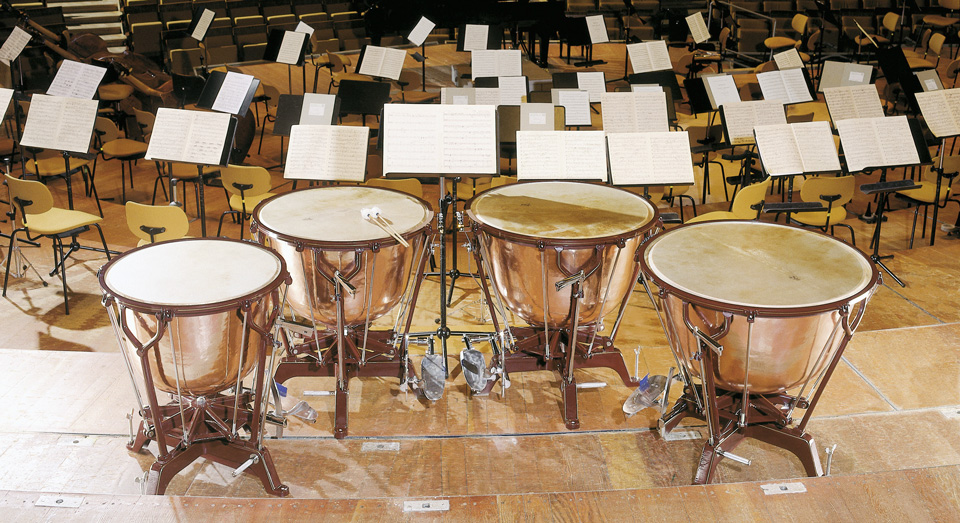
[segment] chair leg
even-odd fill
[[[125,177],[126,179],[125,163],[121,161],[121,191],[122,189],[121,204],[125,204],[126,200],[125,193]]]
[[[106,254],[108,261],[111,259],[110,255],[110,251],[106,244],[102,229],[99,224],[93,224],[96,228],[100,237],[102,244],[104,248],[104,253]]]
[[[12,259],[13,247],[17,234],[25,229],[15,229],[10,236],[10,240],[8,248],[8,253],[6,263],[6,267],[3,287],[2,296],[5,297],[6,295],[7,288],[11,262]]]
[[[849,224],[839,223],[837,224],[831,225],[831,235],[835,236],[834,229],[837,226],[845,227],[849,230],[851,237],[851,242],[853,246],[856,246],[855,235],[853,228]]]
[[[219,221],[217,232],[217,236],[219,237],[221,233],[223,222],[224,217],[229,214],[232,215],[237,214],[237,211],[236,211],[230,210],[232,211],[226,211],[222,213],[220,218]]]
[[[918,204],[915,208],[915,210],[913,222],[909,247],[911,249],[913,248],[916,228],[918,216],[919,206]]]
[[[52,244],[54,252],[55,268],[59,267],[59,275],[61,279],[64,298],[65,315],[69,315],[69,309],[67,292],[66,271],[66,262],[64,258],[63,251],[62,240],[57,237],[52,237]]]

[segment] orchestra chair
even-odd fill
[[[871,34],[870,37],[880,46],[885,46],[891,44],[895,36],[900,20],[900,15],[892,11],[885,14],[881,21],[880,31],[876,34]],[[857,52],[858,62],[863,47],[873,45],[866,35],[860,34],[853,38],[857,46]]]
[[[129,171],[131,188],[133,188],[133,162],[144,158],[147,150],[147,143],[122,137],[118,128],[112,121],[104,117],[97,117],[94,125],[95,141],[99,155],[105,160],[118,159],[121,165],[121,201],[126,202],[125,189],[125,181],[127,172]],[[91,179],[95,177],[98,157],[94,157]]]
[[[940,209],[944,209],[948,202],[955,202],[960,208],[960,201],[956,198],[950,198],[951,190],[951,185],[960,172],[960,156],[950,155],[944,158],[942,170],[936,168],[924,167],[924,172],[928,178],[931,171],[937,175],[933,180],[922,180],[917,182],[921,187],[914,189],[897,191],[895,197],[915,207],[914,217],[909,248],[913,248],[919,209],[924,207],[924,224],[921,228],[921,237],[925,238],[926,223],[930,205],[937,205]],[[931,245],[933,245],[933,238],[937,225],[935,221],[931,227]],[[934,197],[937,191],[938,181],[939,177],[939,197]],[[934,159],[934,166],[939,165],[939,159]]]
[[[396,83],[400,86],[400,92],[393,96],[393,102],[398,102],[416,104],[433,103],[440,99],[440,93],[420,90],[415,89],[421,84],[422,79],[421,74],[411,69],[407,69],[402,71]],[[410,90],[405,89],[409,86]]]
[[[834,236],[834,227],[839,226],[847,228],[850,232],[852,245],[856,246],[854,231],[850,225],[841,222],[848,216],[844,206],[852,200],[855,188],[855,179],[853,175],[835,177],[829,176],[817,176],[808,178],[803,183],[800,191],[801,201],[808,202],[826,203],[827,212],[799,212],[791,214],[791,220],[798,224],[810,227],[815,227]]]
[[[934,33],[929,38],[923,54],[914,56],[906,53],[908,65],[912,71],[924,70],[929,69],[934,69],[938,67],[946,38],[943,33]],[[929,54],[933,54],[936,58],[936,62],[932,62],[926,58]]]
[[[730,211],[719,211],[709,212],[692,218],[684,223],[688,224],[719,220],[758,220],[760,215],[765,197],[771,185],[771,180],[769,178],[761,182],[750,185],[742,189],[736,194]]]
[[[935,30],[945,30],[960,22],[960,18],[949,16],[945,16],[938,14],[928,14],[923,17],[917,34],[921,34],[928,25]],[[936,0],[940,7],[946,10],[948,15],[952,14],[960,8],[960,0]]]
[[[953,80],[953,88],[957,88],[957,78],[960,73],[960,60],[954,60],[947,66],[945,74],[946,78]]]
[[[6,297],[14,241],[19,233],[24,232],[27,240],[34,241],[42,237],[51,238],[54,258],[54,267],[50,275],[59,273],[62,283],[65,313],[69,315],[66,272],[66,260],[74,252],[81,249],[105,252],[109,261],[110,253],[99,224],[104,218],[81,211],[54,207],[51,192],[42,182],[18,179],[4,174],[15,213],[19,210],[20,226],[16,227],[16,216],[13,223],[14,229],[10,236],[2,296]],[[91,226],[96,227],[104,249],[81,246],[77,240],[79,234],[89,231]],[[70,238],[69,249],[64,253],[64,238]]]
[[[260,134],[257,154],[261,153],[263,138],[265,130],[265,126],[268,121],[275,121],[276,117],[275,114],[278,106],[280,94],[279,90],[272,85],[261,82],[260,87],[263,91],[262,100],[265,104],[265,113],[260,124]],[[270,114],[272,109],[274,114]]]
[[[908,67],[914,71],[934,68],[934,64],[925,59],[930,50],[930,42],[933,37],[933,33],[931,29],[926,29],[918,43],[920,49],[908,50],[903,50],[904,54],[907,59]]]
[[[189,222],[185,213],[179,206],[171,205],[162,205],[158,206],[141,204],[133,201],[126,203],[125,208],[127,224],[131,232],[139,239],[138,246],[186,237],[189,227]]]
[[[326,62],[330,64],[329,68],[331,76],[330,82],[328,85],[328,94],[331,93],[332,88],[339,87],[340,81],[344,79],[360,81],[373,81],[370,77],[352,72],[348,69],[353,65],[349,56],[340,55],[335,53],[327,52],[325,54]]]
[[[791,28],[796,35],[796,39],[784,36],[775,36],[769,37],[764,40],[763,45],[772,53],[777,51],[781,51],[790,47],[795,47],[799,48],[806,37],[809,21],[809,17],[803,14],[797,13],[791,20]]]
[[[31,158],[27,161],[25,174],[32,174],[42,183],[47,184],[50,180],[58,178],[65,179],[79,172],[83,175],[84,182],[87,187],[85,192],[88,196],[92,194],[97,205],[99,214],[103,218],[103,214],[92,175],[88,175],[91,161],[83,158],[70,156],[70,170],[66,173],[66,166],[63,155],[59,152],[29,147],[22,148]]]
[[[275,195],[270,192],[272,181],[269,173],[264,167],[252,166],[229,165],[220,169],[220,173],[222,185],[229,195],[229,210],[222,213],[218,225],[217,236],[220,236],[224,217],[229,214],[239,216],[240,230],[240,238],[243,239],[243,225],[247,218],[251,216],[253,210],[260,202]]]
[[[116,123],[119,128],[125,125],[124,119],[126,114],[120,108],[119,103],[133,94],[134,89],[131,85],[123,83],[110,83],[101,85],[97,88],[97,96],[100,101],[108,104],[108,107],[100,109],[101,114],[106,114],[110,115],[110,119]]]
[[[703,55],[695,56],[694,60],[698,64],[712,64],[716,66],[719,73],[723,73],[723,63],[726,59],[727,49],[731,32],[730,27],[723,27],[719,32],[716,44],[716,54]]]

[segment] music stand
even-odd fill
[[[197,41],[202,50],[200,57],[201,59],[201,68],[204,75],[207,75],[206,58],[206,47],[203,42],[204,39],[215,18],[215,12],[201,6],[197,6],[194,11],[190,24],[186,31],[188,35]]]
[[[430,33],[437,25],[423,15],[418,22],[407,34],[407,39],[415,46],[420,46],[420,52],[412,55],[415,61],[421,64],[421,80],[422,92],[426,91],[425,65],[426,59],[425,44],[426,40]]]
[[[292,94],[292,66],[301,67],[303,85],[306,86],[306,73],[303,67],[307,48],[309,44],[309,37],[308,33],[278,29],[272,29],[269,33],[263,59],[269,61],[286,64],[288,71],[288,90]]]
[[[390,83],[380,82],[343,79],[340,83],[337,94],[340,105],[339,113],[341,117],[352,114],[362,115],[362,124],[366,125],[365,120],[368,115],[380,116],[385,104],[390,101]]]
[[[630,74],[627,79],[628,83],[633,84],[656,84],[668,89],[674,100],[682,100],[683,94],[680,86],[677,81],[676,76],[673,70],[662,70],[660,71],[654,71]]]
[[[485,45],[482,49],[500,49],[502,45],[503,28],[499,25],[488,25],[486,37]],[[456,51],[467,52],[477,49],[481,49],[478,47],[470,48],[465,48],[465,36],[469,25],[479,26],[484,24],[463,24],[458,27],[456,45]]]

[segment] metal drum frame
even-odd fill
[[[348,414],[349,380],[355,377],[398,377],[402,387],[417,386],[418,380],[409,359],[408,344],[413,314],[422,281],[432,234],[431,223],[433,215],[428,204],[421,199],[389,189],[378,190],[394,192],[416,199],[428,210],[423,226],[400,235],[409,243],[412,250],[410,276],[399,302],[401,309],[391,330],[371,330],[369,318],[358,326],[344,323],[344,293],[354,295],[357,291],[351,280],[376,271],[376,254],[384,247],[400,245],[392,236],[373,240],[330,242],[310,240],[287,235],[264,226],[257,221],[261,208],[272,200],[286,195],[279,195],[258,204],[251,222],[251,234],[256,241],[282,241],[294,245],[301,258],[302,273],[294,276],[307,280],[304,256],[325,251],[353,252],[356,258],[347,271],[329,274],[320,269],[320,264],[314,264],[317,273],[334,288],[334,299],[337,312],[337,326],[324,326],[312,320],[316,315],[312,298],[310,305],[311,317],[300,321],[283,316],[277,322],[285,353],[275,371],[274,379],[279,385],[294,377],[336,377],[334,435],[339,440],[348,435]],[[400,321],[406,317],[401,331]]]
[[[489,308],[496,336],[492,343],[494,355],[487,369],[490,379],[480,395],[487,395],[500,380],[505,390],[509,385],[509,373],[548,370],[558,372],[561,377],[562,416],[567,429],[580,428],[575,369],[608,368],[615,370],[627,387],[637,387],[641,381],[629,375],[621,351],[613,345],[626,307],[635,287],[640,268],[638,262],[642,244],[663,228],[655,205],[650,221],[631,232],[604,237],[573,239],[544,239],[501,230],[478,221],[471,210],[471,205],[482,193],[467,203],[466,210],[472,221],[470,245],[477,264],[481,290]],[[553,283],[557,291],[571,287],[566,326],[552,329],[545,323],[541,326],[510,327],[507,321],[507,309],[495,283],[487,282],[487,275],[492,273],[487,261],[491,258],[481,238],[485,233],[511,242],[534,247],[540,254],[542,274],[546,274],[547,258],[554,254],[554,262],[566,277]],[[633,259],[632,283],[617,307],[616,318],[609,336],[599,335],[600,325],[609,292],[604,293],[597,322],[581,323],[581,301],[584,295],[583,284],[594,273],[603,274],[604,265],[609,259],[601,254],[608,247],[617,248],[613,263],[615,267],[621,256],[629,256]],[[581,266],[576,268],[564,267],[560,260],[560,253],[567,249],[593,249],[593,255]],[[631,243],[638,244],[633,252],[626,252]],[[542,283],[544,296],[548,293],[545,278]]]
[[[142,419],[135,435],[127,445],[129,450],[139,453],[152,441],[156,441],[158,448],[157,459],[147,474],[144,489],[147,494],[163,494],[171,479],[184,468],[200,457],[234,468],[236,476],[245,471],[258,477],[268,493],[282,497],[289,494],[289,488],[281,483],[269,451],[263,444],[264,423],[272,420],[267,417],[265,387],[266,369],[271,368],[276,344],[271,330],[280,312],[279,288],[289,277],[284,260],[278,256],[281,271],[274,280],[259,291],[232,300],[202,305],[180,306],[161,306],[110,295],[105,284],[105,266],[99,271],[98,278],[104,293],[102,302],[107,311],[132,382]],[[209,396],[192,397],[175,394],[172,403],[160,406],[149,360],[151,351],[157,351],[172,319],[208,315],[220,313],[236,313],[242,316],[243,326],[241,347],[248,345],[247,337],[256,334],[258,338],[253,390],[242,387],[243,375],[239,374],[232,394],[219,393]],[[157,321],[157,333],[147,341],[140,340],[128,323],[128,309],[137,313],[154,316]],[[252,312],[254,303],[269,296],[273,305],[262,325],[257,323]],[[146,399],[141,394],[126,343],[134,348],[139,359]],[[250,433],[249,439],[242,437],[238,431],[245,427]],[[182,239],[169,242],[207,241],[211,239]],[[174,362],[178,360],[176,348],[171,343]],[[269,348],[271,363],[267,365],[266,356]],[[237,240],[217,239],[224,242],[240,242]],[[150,248],[146,245],[128,252]]]
[[[824,472],[813,436],[805,430],[817,404],[847,345],[861,321],[868,301],[881,282],[880,275],[871,262],[872,276],[868,285],[849,298],[816,306],[787,308],[738,306],[697,296],[672,287],[651,272],[644,257],[648,243],[640,253],[641,281],[653,305],[671,348],[684,388],[683,394],[669,410],[662,411],[658,424],[661,435],[669,434],[686,416],[706,421],[708,437],[701,454],[694,480],[695,484],[709,484],[719,462],[724,457],[748,465],[751,461],[731,453],[745,438],[752,438],[784,449],[797,456],[809,477],[823,476]],[[785,320],[811,317],[833,312],[838,314],[839,319],[815,360],[816,376],[804,382],[796,396],[785,392],[760,394],[750,392],[748,386],[752,330],[757,319],[781,318]],[[733,322],[747,322],[746,350],[744,383],[740,390],[730,390],[718,386],[714,371],[718,367],[724,351],[722,343]],[[681,345],[678,325],[685,327],[696,340],[698,350],[688,359]],[[701,310],[722,313],[723,321],[718,325],[711,325]],[[676,299],[682,304],[681,318],[676,318],[666,301]],[[672,376],[668,376],[661,407],[666,410]],[[686,365],[698,367],[700,378],[698,383]],[[799,422],[792,417],[796,408],[806,409]],[[656,296],[646,281],[651,280],[658,288]],[[694,315],[707,329],[702,329],[691,320]]]

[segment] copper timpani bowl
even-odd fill
[[[650,235],[658,221],[658,213],[655,207],[642,197],[624,190],[599,184],[548,181],[513,184],[488,190],[476,196],[467,203],[466,212],[474,223],[491,281],[509,309],[530,324],[555,328],[569,325],[570,287],[557,290],[553,284],[583,269],[585,274],[579,324],[587,325],[616,310],[635,284],[637,263],[636,254],[644,238]]]
[[[425,244],[433,214],[427,203],[420,199],[394,190],[359,186],[335,186],[303,189],[272,197],[256,207],[252,224],[260,242],[278,252],[289,268],[293,282],[286,290],[286,300],[295,313],[327,326],[336,326],[337,318],[333,284],[327,279],[339,270],[356,290],[354,294],[344,293],[344,325],[355,325],[374,320],[389,312],[400,301],[413,270],[413,258]],[[410,244],[406,248],[380,227],[363,218],[361,209],[378,207],[393,229]]]
[[[700,365],[692,358],[699,348],[696,339],[684,321],[685,314],[690,324],[712,335],[720,334],[726,318],[730,330],[716,339],[724,348],[714,372],[717,386],[727,390],[744,391],[746,375],[748,392],[760,394],[780,393],[806,383],[833,360],[844,334],[839,328],[842,311],[862,314],[862,309],[878,284],[879,274],[869,258],[852,246],[825,234],[796,227],[749,221],[715,221],[682,226],[659,235],[644,246],[640,260],[642,272],[662,290],[666,327],[677,357],[690,373],[700,376]],[[749,318],[753,318],[753,328],[749,328]]]
[[[251,322],[263,326],[275,305],[274,292],[287,277],[285,263],[273,252],[256,244],[224,239],[185,239],[146,245],[129,251],[111,260],[100,271],[99,280],[104,293],[120,305],[123,321],[140,345],[145,345],[157,333],[161,321],[169,321],[159,342],[149,350],[148,359],[154,383],[159,390],[172,393],[181,395],[198,397],[211,395],[236,385],[238,378],[246,376],[256,364],[258,336],[248,327],[245,336],[241,306],[250,302]],[[126,348],[135,354],[137,348],[127,335]]]

